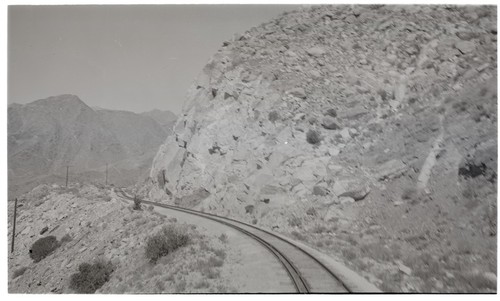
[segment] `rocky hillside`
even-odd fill
[[[231,216],[302,239],[327,253],[340,258],[384,290],[418,292],[496,291],[497,60],[497,7],[475,6],[321,6],[288,13],[226,41],[205,67],[190,89],[184,110],[175,127],[174,132],[159,149],[151,170],[150,196],[184,206]]]
[[[14,104],[8,107],[8,152],[9,174],[9,190],[11,197],[26,191],[41,183],[55,182],[64,183],[65,179],[66,165],[70,165],[72,180],[84,181],[89,180],[104,180],[105,164],[109,164],[109,182],[119,185],[129,185],[146,176],[158,147],[170,133],[150,117],[130,112],[93,109],[88,106],[75,95],[61,95],[35,101],[26,105]]]
[[[217,292],[221,293],[234,291],[234,282],[224,273],[235,272],[228,267],[235,265],[234,260],[241,260],[238,255],[229,252],[227,242],[201,232],[193,225],[184,224],[160,214],[145,206],[141,206],[141,210],[133,210],[132,204],[121,199],[111,190],[102,186],[71,184],[68,188],[52,185],[41,185],[19,198],[17,213],[15,250],[11,254],[9,245],[9,293],[76,293],[75,289],[71,286],[71,276],[78,272],[81,265],[86,263],[91,264],[98,261],[111,263],[113,271],[108,280],[96,293],[198,293]],[[148,237],[160,231],[165,226],[180,229],[189,239],[187,245],[178,249],[152,264],[145,255]],[[38,240],[51,238],[57,239],[57,247],[45,257],[38,261],[33,259],[30,253],[38,249],[33,246]],[[13,202],[9,202],[8,220],[9,244],[12,228]],[[224,264],[231,259],[230,265]]]

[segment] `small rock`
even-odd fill
[[[462,54],[466,54],[471,52],[475,50],[476,46],[474,42],[468,41],[460,41],[456,43],[455,46]]]
[[[328,194],[328,190],[326,188],[319,186],[314,186],[313,189],[313,195],[322,196],[326,196]]]
[[[46,227],[42,228],[41,232],[40,230],[40,235],[42,235],[46,232],[48,231],[48,226],[44,226]]]
[[[80,253],[86,250],[87,248],[88,247],[83,247],[81,248],[80,248],[78,252]]]
[[[488,65],[490,64],[486,63],[484,64],[483,64],[476,68],[476,70],[479,72],[481,72],[490,66]]]
[[[324,114],[324,115],[333,117],[337,117],[337,111],[335,109],[331,108],[327,110],[326,111]]]
[[[496,286],[497,282],[497,277],[494,273],[490,272],[485,272],[484,274],[483,272],[483,277],[488,281],[489,281],[492,286]]]
[[[295,97],[299,98],[304,99],[307,97],[304,89],[299,87],[297,88],[295,88],[288,91],[288,93]]]
[[[355,202],[355,201],[352,197],[342,196],[344,197],[339,197],[339,200],[340,204],[350,204]]]
[[[351,139],[351,134],[350,136],[349,130],[348,128],[344,128],[340,133],[340,134],[345,141],[349,141],[347,140]]]
[[[436,288],[440,290],[444,288],[444,286],[442,282],[438,280],[436,280],[435,284]]]
[[[454,275],[447,271],[446,270],[445,275],[446,277],[451,279],[455,278]]]
[[[348,197],[354,199],[355,201],[359,201],[365,198],[369,193],[371,189],[367,185],[365,186],[357,187],[350,189],[347,191],[339,195],[339,198],[344,197]]]
[[[307,50],[306,51],[307,54],[314,57],[319,57],[325,54],[326,52],[323,48],[319,47],[313,47]]]
[[[22,235],[26,235],[26,234],[30,233],[31,229],[31,227],[29,226],[25,228],[21,233]]]
[[[340,129],[340,127],[337,123],[335,119],[329,116],[325,116],[322,121],[322,125],[325,129],[332,130],[336,130]]]
[[[398,267],[399,270],[403,272],[403,273],[407,275],[411,275],[412,274],[412,270],[408,267],[403,264],[402,262],[398,261],[396,261],[396,263]]]
[[[456,33],[457,37],[458,37],[462,40],[469,41],[477,36],[478,35],[474,33],[469,31],[461,31]]]

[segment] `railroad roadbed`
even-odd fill
[[[232,280],[242,284],[238,292],[269,293],[376,293],[381,291],[362,277],[330,257],[312,248],[277,233],[224,217],[217,216],[211,214],[145,200],[141,200],[144,204],[153,205],[158,213],[177,218],[180,221],[196,225],[200,228],[217,235],[224,233],[228,236],[231,244],[240,249],[243,260],[239,264],[243,265],[245,273],[237,273],[231,274]],[[128,200],[134,199],[124,192],[119,190],[118,195]]]

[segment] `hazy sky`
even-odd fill
[[[297,6],[259,5],[170,5],[136,6],[129,5],[115,6],[74,6],[9,6],[8,27],[8,102],[25,103],[59,94],[75,94],[90,106],[143,112],[156,108],[180,113],[185,94],[192,81],[224,41],[232,37],[234,33],[241,32],[267,21],[285,11],[297,8]]]

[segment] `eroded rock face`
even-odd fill
[[[439,123],[439,116],[457,110],[445,111],[452,106],[461,107],[456,96],[464,87],[491,80],[496,72],[496,31],[491,30],[496,15],[479,13],[482,21],[471,25],[462,7],[387,6],[376,7],[321,6],[288,13],[225,42],[205,67],[189,90],[184,110],[171,135],[157,153],[150,174],[154,186],[149,195],[174,200],[179,204],[242,217],[248,216],[246,206],[254,206],[251,214],[276,218],[272,210],[304,211],[300,204],[306,202],[328,206],[340,203],[339,197],[362,201],[370,199],[374,188],[383,188],[399,178],[418,171],[437,137],[447,125]],[[305,135],[311,131],[319,132],[320,142],[309,144]],[[478,115],[478,119],[496,122],[495,116]],[[451,102],[444,102],[447,95],[453,95]],[[203,196],[194,199],[201,191]],[[481,11],[487,8],[474,8]]]

